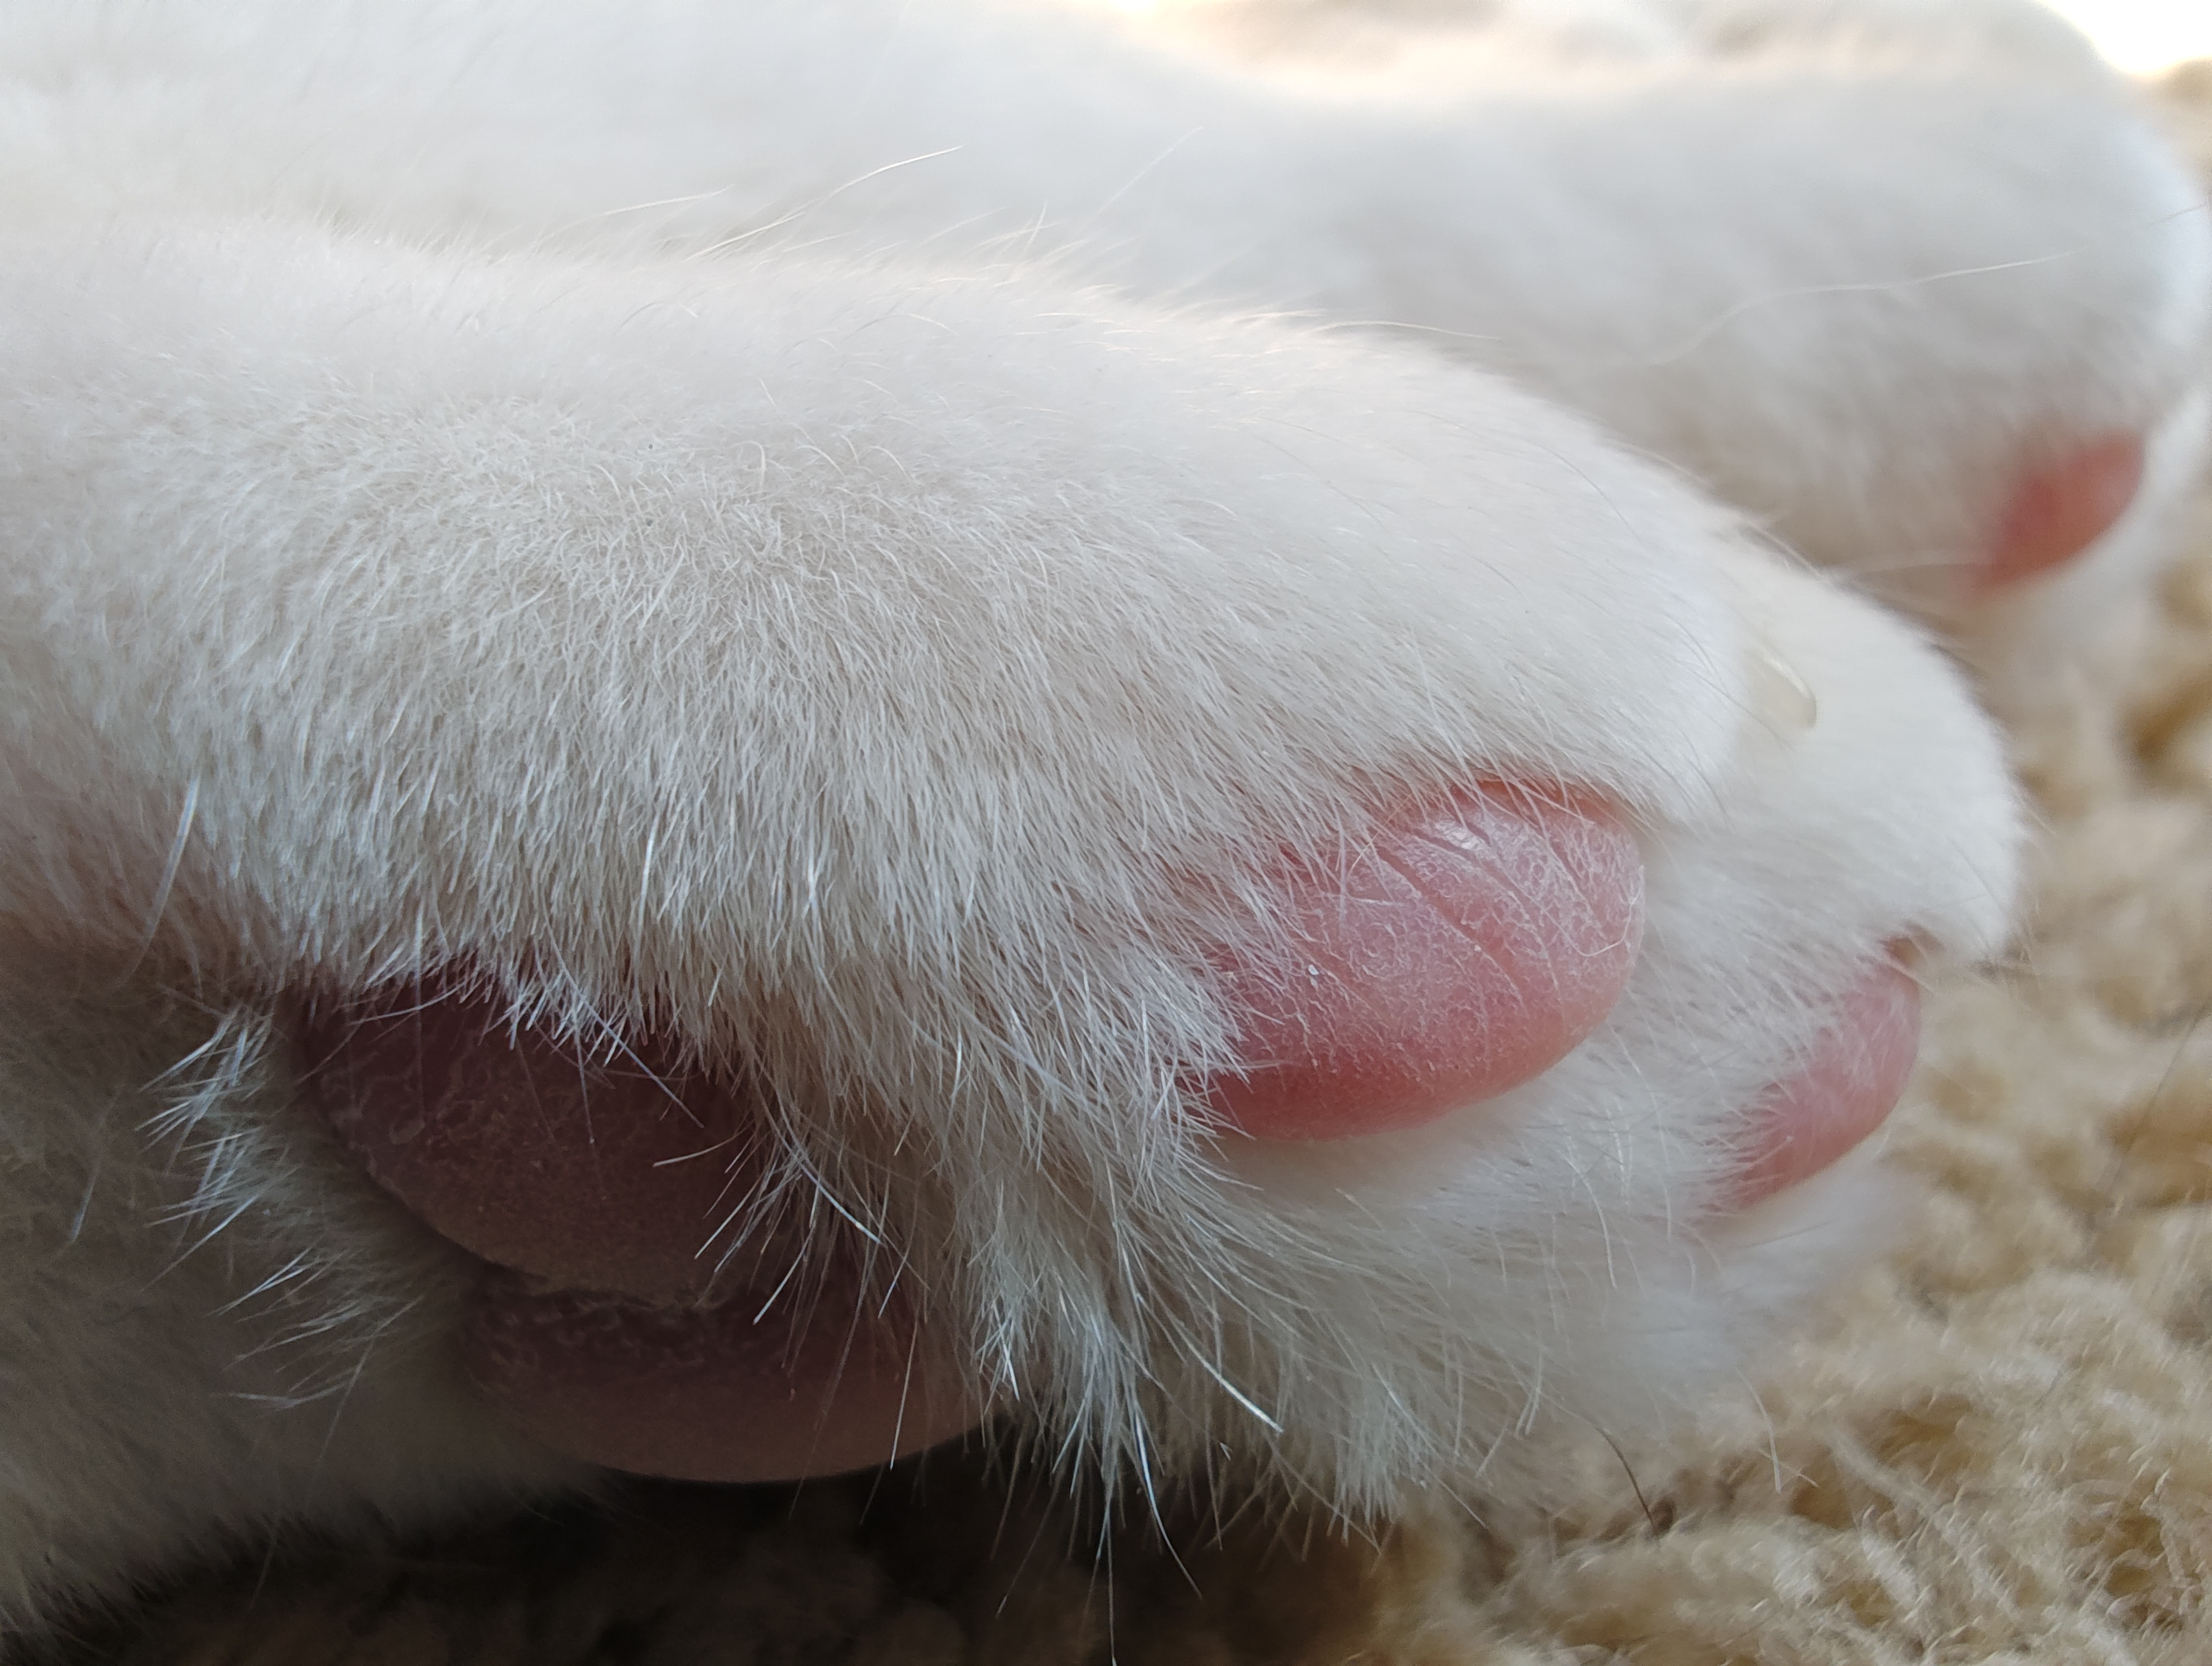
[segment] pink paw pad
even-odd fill
[[[319,1015],[308,1025],[309,1081],[322,1112],[371,1176],[428,1227],[487,1262],[462,1350],[471,1377],[523,1428],[571,1456],[641,1472],[715,1481],[789,1479],[882,1462],[959,1434],[981,1416],[981,1395],[927,1347],[907,1303],[866,1295],[860,1280],[811,1263],[794,1279],[787,1262],[725,1253],[760,1172],[761,1111],[744,1087],[686,1069],[674,1050],[648,1040],[625,1044],[611,1060],[591,1060],[531,1029],[509,1030],[494,1001],[453,994],[434,982]]]
[[[1610,811],[1556,790],[1498,783],[1458,796],[1446,809],[1381,827],[1370,847],[1340,865],[1292,864],[1285,873],[1299,953],[1286,967],[1231,969],[1226,994],[1243,1020],[1239,1045],[1248,1069],[1212,1084],[1209,1099],[1228,1126],[1255,1138],[1328,1140],[1420,1125],[1509,1090],[1547,1069],[1600,1024],[1619,999],[1634,967],[1642,927],[1643,865],[1634,839]]]
[[[2109,531],[2128,508],[2142,483],[2146,445],[2141,434],[2123,434],[2094,440],[2032,469],[2017,482],[1985,545],[1976,576],[1983,588],[1996,588],[2031,578],[2075,557]]]
[[[1874,1133],[1897,1104],[1916,1060],[1919,1037],[1920,990],[1910,974],[1891,960],[1870,967],[1835,1003],[1831,1020],[1816,1037],[1799,1071],[1768,1090],[1749,1110],[1744,1163],[1723,1206],[1745,1208],[1828,1168]]]

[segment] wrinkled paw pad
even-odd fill
[[[1618,1000],[1633,970],[1642,927],[1643,867],[1635,841],[1613,814],[1578,796],[1498,782],[1457,797],[1445,808],[1382,826],[1368,847],[1336,864],[1291,863],[1282,875],[1298,951],[1285,965],[1231,968],[1225,980],[1246,1069],[1211,1085],[1210,1101],[1227,1126],[1258,1138],[1327,1140],[1421,1125],[1535,1078],[1595,1029]]]

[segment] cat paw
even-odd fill
[[[985,283],[788,264],[471,263],[301,234],[162,234],[160,260],[121,258],[123,234],[10,267],[9,369],[5,761],[8,1322],[31,1353],[0,1388],[8,1443],[0,1570],[19,1609],[50,1582],[169,1559],[270,1517],[413,1520],[575,1477],[579,1462],[720,1478],[811,1473],[891,1456],[992,1418],[1014,1439],[1153,1481],[1222,1468],[1364,1511],[1439,1474],[1526,1487],[1563,1430],[1643,1426],[1729,1369],[1855,1254],[1875,1181],[1838,1160],[1887,1112],[1911,1055],[1913,958],[1988,952],[2005,924],[2017,820],[1992,737],[1940,655],[1871,605],[1775,557],[1733,516],[1562,410],[1433,356],[1286,328],[1170,317],[1010,277]],[[1801,1230],[1739,1231],[1756,1207]]]
[[[2134,95],[2062,21],[2025,0],[1938,7],[1911,0],[1702,0],[1635,8],[1665,43],[1530,69],[1525,58],[1470,58],[1455,82],[1410,82],[1341,148],[1363,197],[1338,213],[1373,258],[1310,292],[1315,303],[1503,371],[1686,471],[1787,545],[1966,641],[2002,684],[2021,681],[2108,603],[2139,589],[2170,546],[2171,520],[2203,459],[2212,320],[2212,207]],[[1583,7],[1480,8],[1480,33],[1574,25]]]

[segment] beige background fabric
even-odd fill
[[[1908,1241],[1686,1438],[1654,1454],[1596,1450],[1541,1517],[1485,1523],[1447,1507],[1351,1542],[1307,1520],[1171,1523],[1168,1545],[1145,1523],[1099,1541],[1085,1505],[966,1460],[932,1458],[920,1474],[749,1493],[647,1486],[439,1543],[335,1553],[291,1544],[185,1582],[118,1620],[89,1622],[69,1648],[74,1658],[216,1666],[744,1665],[818,1662],[880,1666],[1403,1663],[1491,1666],[1587,1663],[2212,1663],[2212,490],[2206,493],[2148,642],[2116,643],[2017,749],[2047,824],[2030,931],[2007,963],[1935,994],[1917,1085],[1886,1135],[1889,1160],[1917,1177],[1924,1204]],[[2212,61],[2181,70],[2159,88],[2179,133],[2212,170]]]

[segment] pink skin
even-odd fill
[[[485,1260],[559,1286],[618,1291],[641,1299],[697,1298],[740,1287],[744,1269],[720,1269],[720,1230],[744,1207],[757,1175],[761,1114],[744,1089],[684,1068],[671,1049],[641,1039],[612,1062],[581,1064],[574,1049],[528,1028],[509,1034],[493,1001],[455,995],[434,982],[354,1006],[310,1025],[310,1061],[316,1096],[328,1119],[374,1178],[439,1233]]]
[[[753,1251],[721,1266],[717,1240],[758,1176],[761,1109],[744,1086],[684,1069],[672,1049],[640,1041],[615,1064],[580,1064],[573,1049],[499,1023],[497,1004],[433,983],[314,1015],[306,1035],[315,1100],[371,1176],[432,1228],[488,1263],[461,1347],[472,1379],[520,1425],[561,1451],[620,1468],[706,1480],[769,1480],[829,1474],[917,1450],[972,1428],[985,1411],[980,1389],[897,1298],[871,1304],[850,1269],[811,1266],[784,1287],[787,1263]],[[1600,1023],[1632,973],[1641,917],[1642,871],[1632,837],[1608,812],[1575,797],[1496,783],[1382,831],[1368,854],[1341,866],[1286,863],[1283,876],[1303,950],[1289,977],[1243,966],[1223,970],[1255,1067],[1205,1093],[1230,1136],[1319,1141],[1421,1124],[1537,1075]],[[1846,994],[1802,1073],[1765,1095],[1750,1114],[1744,1178],[1727,1202],[1743,1206],[1817,1171],[1873,1130],[1893,1104],[1911,1061],[1917,1010],[1910,981],[1884,965]]]
[[[849,1270],[810,1267],[807,1278],[786,1280],[788,1264],[722,1250],[759,1173],[760,1109],[744,1089],[684,1068],[674,1050],[642,1040],[612,1063],[590,1063],[529,1029],[509,1033],[491,1001],[452,994],[434,983],[311,1018],[307,1037],[313,1094],[325,1116],[374,1177],[434,1231],[488,1262],[463,1347],[465,1364],[480,1389],[550,1446],[611,1467],[699,1479],[755,1481],[836,1472],[900,1456],[964,1432],[981,1417],[981,1395],[951,1363],[931,1352],[902,1299],[867,1304]]]
[[[1920,1010],[1918,986],[1892,960],[1875,964],[1835,1003],[1835,1017],[1816,1038],[1802,1071],[1771,1088],[1751,1108],[1744,1164],[1723,1207],[1746,1208],[1827,1168],[1874,1133],[1899,1099],[1917,1055]]]
[[[2088,441],[2033,468],[2022,477],[1998,516],[1975,577],[1981,587],[1991,590],[2032,578],[2075,556],[2107,532],[2126,509],[2141,485],[2146,447],[2141,434],[2119,434]]]
[[[856,1280],[834,1273],[772,1302],[742,1298],[710,1308],[661,1309],[578,1291],[534,1292],[520,1276],[495,1269],[483,1281],[463,1347],[471,1380],[527,1432],[553,1448],[618,1470],[721,1481],[766,1481],[842,1473],[921,1450],[973,1429],[981,1416],[981,1397],[948,1360],[933,1357],[905,1310],[865,1302]]]
[[[1455,1108],[1494,1097],[1547,1069],[1596,1026],[1618,1000],[1635,964],[1642,924],[1642,866],[1633,839],[1608,812],[1577,799],[1499,784],[1462,795],[1436,814],[1382,828],[1370,849],[1337,866],[1290,864],[1282,884],[1294,899],[1297,956],[1287,968],[1232,967],[1224,974],[1230,1006],[1245,1015],[1239,1042],[1249,1070],[1215,1083],[1209,1098],[1228,1127],[1256,1138],[1316,1141],[1424,1125]]]

